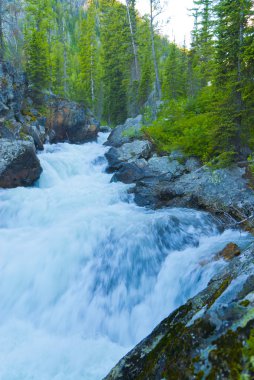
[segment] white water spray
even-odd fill
[[[231,240],[244,245],[248,240],[247,235],[230,230],[220,234],[212,220],[207,214],[191,210],[171,209],[152,211],[137,207],[127,196],[128,186],[118,183],[110,183],[111,176],[105,173],[106,161],[102,158],[106,150],[102,143],[106,136],[101,136],[98,144],[90,143],[80,146],[66,144],[48,145],[39,157],[44,170],[36,187],[0,190],[0,380],[100,380],[120,358],[174,309],[205,287],[212,275],[224,264],[220,262],[211,262],[205,266],[201,263],[208,260]]]

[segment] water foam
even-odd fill
[[[47,145],[39,157],[44,171],[35,187],[0,190],[0,380],[100,380],[120,358],[174,309],[206,286],[211,276],[225,263],[211,261],[203,266],[219,249],[232,240],[241,244],[248,243],[248,236],[231,230],[220,233],[209,215],[192,210],[177,209],[153,211],[137,207],[127,195],[128,186],[118,183],[110,183],[111,176],[105,173],[106,162],[103,158],[106,148],[102,144],[106,136],[101,135],[99,143],[90,143],[79,146],[65,144]]]

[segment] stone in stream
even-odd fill
[[[216,257],[217,259],[222,258],[227,261],[229,261],[238,256],[241,254],[241,251],[238,245],[234,243],[230,242],[232,243],[227,244],[225,248],[216,255]]]
[[[147,159],[151,155],[152,149],[152,145],[149,141],[143,140],[136,140],[132,142],[124,144],[118,148],[112,147],[105,155],[108,161],[108,172],[112,172],[120,168],[123,163],[129,162],[133,160],[142,158]]]
[[[39,160],[36,155],[34,144],[30,141],[20,141],[16,140],[14,141],[6,139],[0,139],[0,187],[5,188],[12,188],[20,186],[29,186],[33,184],[39,177],[42,171]]]
[[[120,181],[129,184],[140,180],[146,178],[155,178],[160,177],[169,180],[175,178],[183,173],[185,169],[177,160],[170,161],[168,156],[160,157],[154,156],[148,160],[140,159],[136,159],[130,162],[124,162],[114,175],[112,179],[114,181]]]
[[[50,110],[50,114],[47,119],[47,123],[46,127],[49,132],[49,139],[50,143],[55,143],[69,141],[67,142],[79,144],[91,141],[95,141],[97,137],[99,129],[99,124],[94,118],[89,111],[86,111],[82,106],[77,103],[57,98],[49,105]]]
[[[109,136],[107,142],[104,144],[108,146],[119,147],[126,143],[131,142],[136,139],[140,136],[141,138],[142,119],[143,119],[142,115],[139,115],[135,118],[131,118],[127,119],[125,123],[114,128]]]

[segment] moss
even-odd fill
[[[24,116],[28,116],[30,117],[32,121],[36,121],[37,118],[36,118],[32,112],[28,109],[24,109],[21,111]]]
[[[20,139],[27,141],[29,141],[30,140],[28,135],[25,133],[21,131],[19,134]]]
[[[142,136],[143,135],[141,131],[140,130],[136,130],[135,126],[130,128],[122,132],[122,136],[124,137],[131,138],[138,138]]]
[[[250,301],[246,299],[246,300],[241,301],[240,304],[240,305],[244,307],[248,307],[250,303]]]
[[[15,128],[15,126],[13,122],[9,120],[5,120],[4,124],[5,126],[6,127],[11,130],[14,130]]]
[[[226,277],[220,286],[217,290],[218,291],[215,291],[207,302],[207,305],[209,309],[222,294],[228,287],[230,284],[232,280],[231,277]]]
[[[205,374],[204,371],[200,371],[196,374],[195,379],[198,380],[202,380],[203,379]]]
[[[254,378],[254,318],[244,327],[238,327],[235,331],[229,330],[217,340],[213,342],[216,346],[209,354],[209,360],[212,366],[209,374],[206,378],[206,380],[220,379],[239,380],[248,380]]]
[[[243,376],[249,376],[249,378],[254,378],[254,329],[251,329],[249,336],[249,337],[245,346],[243,349],[244,368],[244,372]]]
[[[212,368],[209,374],[206,378],[208,380],[214,380],[219,378],[223,378],[233,380],[238,380],[240,376],[243,369],[242,359],[242,355],[243,343],[239,338],[238,333],[228,329],[227,333],[222,336],[214,342],[217,347],[209,353],[209,360],[212,364]]]
[[[8,86],[8,82],[7,78],[2,78],[1,82],[1,86],[2,88],[6,88]]]

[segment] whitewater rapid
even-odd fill
[[[106,163],[104,157],[107,148],[102,145],[107,135],[100,135],[99,143],[90,143],[78,146],[66,144],[46,145],[44,151],[39,156],[43,170],[41,178],[34,187],[0,190],[0,380],[101,380],[117,361],[174,309],[205,287],[209,280],[225,263],[211,261],[212,256],[232,240],[241,245],[246,245],[249,239],[247,234],[230,230],[220,233],[209,215],[197,211],[181,209],[170,209],[152,211],[137,207],[127,192],[129,186],[118,183],[110,183],[111,176],[105,173]]]

